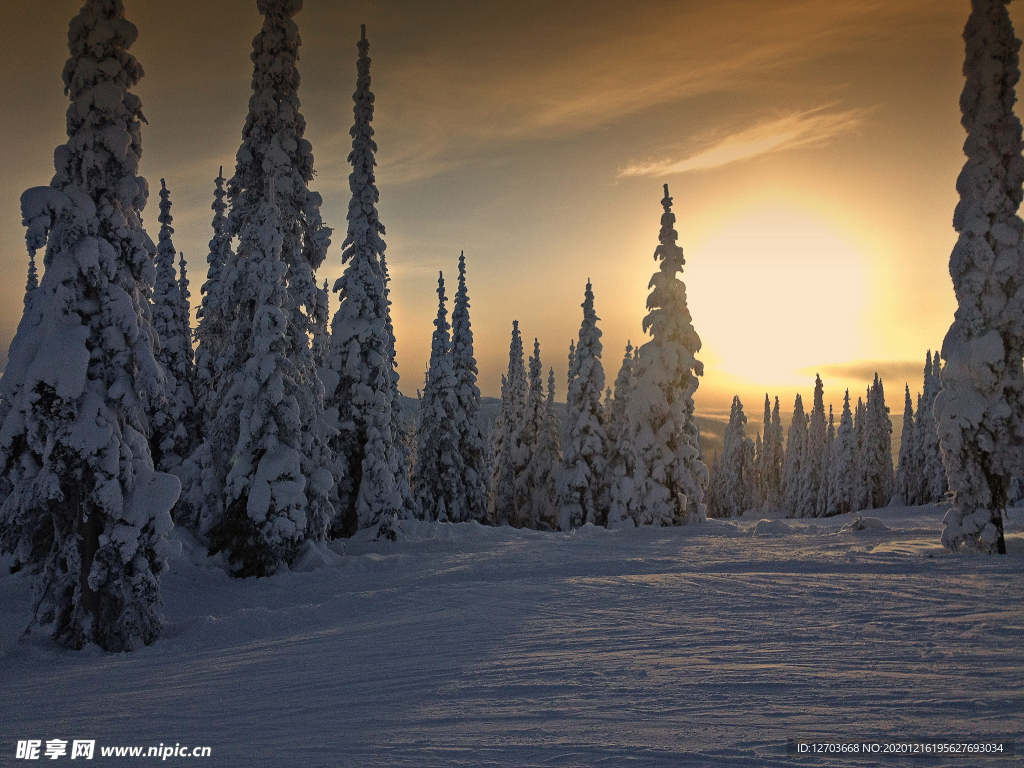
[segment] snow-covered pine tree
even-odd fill
[[[522,341],[517,320],[514,320],[510,345],[508,372],[502,379],[501,406],[492,431],[493,461],[489,499],[489,521],[495,525],[508,525],[515,517],[515,499],[516,455],[515,434],[524,417],[528,387],[526,379]]]
[[[398,386],[400,378],[397,368],[396,339],[390,311],[390,278],[384,253],[380,257],[381,268],[384,278],[385,334],[390,373],[391,432],[392,436],[389,464],[392,474],[395,478],[399,495],[402,500],[402,510],[399,516],[406,518],[415,518],[420,516],[416,500],[412,492],[410,467],[411,459],[410,443],[415,444],[415,434],[410,436],[409,431],[415,432],[415,421],[410,422],[405,416],[402,404],[403,399]],[[390,536],[391,522],[380,531]]]
[[[288,295],[285,281],[287,270],[282,253],[284,235],[278,208],[271,198],[255,217],[249,217],[238,246],[244,268],[241,295],[232,340],[247,339],[246,367],[232,376],[228,388],[240,404],[238,440],[232,452],[231,467],[225,483],[225,514],[209,529],[210,553],[225,552],[229,573],[238,577],[271,575],[294,560],[307,533],[308,486],[300,464],[303,445],[299,391],[304,385],[288,357]],[[239,327],[243,322],[250,327],[245,332]]]
[[[568,356],[567,381],[567,391],[571,386],[576,374],[575,362],[576,358],[576,350],[575,339],[571,339]]]
[[[231,246],[231,237],[227,224],[223,170],[222,166],[216,180],[213,206],[214,216],[212,223],[213,237],[209,243],[207,279],[201,287],[202,298],[197,312],[196,347],[195,357],[196,405],[201,418],[203,437],[207,435],[207,426],[216,416],[212,394],[216,387],[215,376],[218,370],[218,360],[222,355],[234,316],[235,302],[234,256]]]
[[[892,458],[892,425],[888,408],[885,404],[883,383],[876,373],[872,384],[868,391],[864,444],[862,448],[862,470],[866,485],[866,509],[884,508],[892,498],[894,477]]]
[[[914,443],[915,429],[913,404],[909,389],[909,383],[905,387],[905,406],[901,434],[901,438],[894,492],[898,498],[900,503],[907,505],[914,504],[914,490],[915,478],[920,472],[914,461],[916,452]]]
[[[173,527],[169,513],[180,491],[177,478],[154,470],[147,438],[146,414],[165,393],[163,370],[155,358],[149,299],[154,283],[154,244],[142,228],[140,213],[148,198],[148,184],[137,173],[141,151],[141,101],[130,90],[144,74],[138,61],[128,50],[137,38],[137,28],[125,18],[122,0],[87,0],[68,26],[69,57],[62,73],[70,103],[66,122],[68,141],[54,152],[55,174],[49,186],[28,189],[20,199],[30,255],[46,245],[43,277],[11,344],[0,391],[5,414],[0,429],[0,548],[39,575],[39,622],[52,627],[57,643],[75,649],[92,642],[109,651],[125,651],[154,641],[161,632],[159,582],[170,547],[164,535]]]
[[[823,385],[820,376],[816,375],[813,406],[809,421],[805,458],[801,465],[795,517],[821,517],[826,513],[827,491],[822,495],[822,487],[827,488],[827,480],[828,467],[827,463],[828,439],[823,397]]]
[[[459,451],[457,384],[453,369],[443,274],[439,274],[437,293],[439,298],[438,311],[434,324],[428,373],[420,401],[420,409],[417,427],[417,467],[413,491],[417,500],[420,513],[425,520],[460,522],[467,519],[464,483],[465,471]]]
[[[960,101],[963,125],[969,135],[963,148],[968,158],[956,184],[961,197],[952,220],[959,237],[950,259],[950,270],[958,303],[954,320],[943,342],[942,388],[934,405],[944,463],[953,493],[952,508],[944,519],[943,544],[950,549],[970,548],[992,553],[1006,553],[1002,519],[1012,477],[1024,471],[1024,311],[1020,287],[1024,281],[1024,224],[1018,216],[1024,178],[1021,124],[1014,111],[1015,87],[1020,78],[1018,53],[1021,43],[1014,32],[1004,0],[974,0],[964,32],[966,54],[963,72],[966,80]]]
[[[739,396],[734,396],[731,407],[730,420],[724,432],[724,441],[717,486],[718,517],[737,517],[743,514],[753,497],[754,472],[747,444],[751,442],[745,435],[746,418]]]
[[[855,489],[852,503],[854,511],[867,508],[867,497],[868,489],[865,468],[864,454],[866,442],[867,424],[867,415],[865,402],[859,397],[854,415],[854,430],[856,446],[856,455],[857,459],[855,472],[856,480]],[[870,387],[866,392],[870,393]]]
[[[924,368],[922,389],[917,398],[917,407],[915,413],[915,422],[914,463],[919,470],[913,478],[913,497],[917,505],[931,503],[926,476],[926,443],[933,443],[935,458],[941,468],[941,450],[939,449],[937,432],[932,428],[933,436],[926,435],[930,423],[934,428],[933,398],[940,387],[938,380],[932,385],[932,364],[931,351],[927,350]]]
[[[642,524],[671,525],[698,523],[705,518],[704,495],[708,482],[708,469],[700,459],[700,439],[695,419],[693,398],[704,366],[695,357],[701,346],[687,306],[685,285],[676,277],[684,265],[683,249],[676,244],[675,216],[671,209],[672,202],[666,183],[659,244],[653,257],[662,263],[650,282],[651,292],[647,301],[649,312],[642,326],[653,338],[641,347],[634,391],[627,407],[635,448],[634,492],[636,497],[638,521]]]
[[[940,355],[937,351],[932,358],[931,369],[926,378],[927,382],[925,397],[924,423],[921,429],[923,463],[922,468],[922,484],[925,503],[938,503],[945,500],[948,484],[940,446],[935,414],[935,400],[941,388],[940,378],[941,362]]]
[[[608,528],[635,525],[635,499],[633,491],[633,475],[635,466],[633,433],[628,419],[628,405],[635,382],[634,370],[635,356],[631,343],[627,342],[623,360],[614,384],[614,396],[608,415],[609,437],[612,438],[607,465],[609,494],[609,507]]]
[[[760,509],[763,502],[761,495],[761,478],[760,473],[763,462],[763,457],[764,447],[760,431],[756,431],[755,435],[753,461],[755,480],[754,491],[751,509]]]
[[[544,424],[528,469],[530,485],[534,490],[532,508],[536,518],[536,527],[545,530],[557,530],[557,503],[556,480],[560,468],[561,452],[560,420],[555,409],[555,377],[553,367],[549,371]]]
[[[608,492],[606,472],[609,444],[604,425],[605,415],[601,396],[606,382],[601,360],[602,352],[601,331],[597,326],[598,317],[594,308],[594,295],[588,279],[583,305],[583,317],[573,360],[574,373],[567,396],[567,424],[561,471],[557,480],[559,516],[559,527],[563,530],[580,527],[586,523],[605,526],[608,520]]]
[[[803,408],[801,394],[796,394],[794,410],[789,429],[786,444],[783,506],[787,517],[806,516],[800,514],[799,502],[800,498],[800,479],[805,464],[808,460],[807,452],[807,431],[808,419]]]
[[[193,402],[194,400],[195,365],[193,339],[191,296],[184,253],[180,251],[178,265],[178,295],[179,305],[178,309],[179,325],[183,330],[184,340],[183,356],[185,365],[188,371],[187,378],[193,391]]]
[[[766,393],[764,419],[763,459],[760,474],[762,507],[767,513],[780,509],[782,502],[785,462],[784,433],[781,419],[779,398],[775,396],[773,408],[769,417],[769,398]]]
[[[826,514],[830,516],[849,513],[858,509],[856,505],[860,491],[858,471],[859,465],[858,449],[853,416],[851,411],[849,389],[844,394],[844,406],[835,440],[832,447],[829,477],[828,505]]]
[[[265,226],[266,205],[272,202],[279,212],[286,301],[282,307],[287,319],[284,353],[297,387],[293,395],[299,416],[301,445],[297,446],[305,490],[308,536],[322,538],[335,515],[330,455],[326,445],[323,387],[315,369],[310,341],[318,290],[314,276],[330,243],[330,231],[320,219],[321,196],[307,187],[313,176],[313,159],[310,143],[303,136],[306,124],[299,110],[297,61],[300,38],[293,17],[302,7],[302,0],[257,0],[257,8],[264,17],[262,29],[253,39],[252,93],[234,175],[227,184],[231,207],[227,223],[229,235],[239,237],[239,250],[226,280],[239,279],[234,295],[257,287],[243,282],[253,271],[242,262],[250,255],[242,251],[242,233]],[[240,398],[237,379],[248,368],[255,330],[235,316],[229,334],[230,344],[215,361],[214,387],[207,405],[218,431],[208,433],[202,452],[204,503],[202,531],[221,526],[234,497],[225,484],[233,469],[231,449],[243,440],[241,411],[246,405]],[[254,248],[259,240],[249,231],[246,241]]]
[[[474,344],[469,312],[470,306],[466,281],[465,256],[462,252],[459,261],[459,281],[452,312],[452,365],[456,379],[458,447],[464,466],[465,507],[467,520],[485,521],[487,517],[487,503],[490,462],[487,441],[479,422],[480,400],[480,391],[477,384],[478,370],[474,354]]]
[[[174,259],[177,254],[172,239],[173,233],[170,194],[162,178],[158,220],[160,224],[156,258],[156,275],[153,296],[152,320],[159,342],[156,358],[165,369],[166,385],[166,398],[162,398],[148,415],[151,429],[150,444],[154,465],[157,470],[179,474],[182,463],[194,450],[194,399],[192,386],[193,368],[190,326],[182,310],[181,284],[176,276]],[[180,510],[175,510],[176,520]]]
[[[401,462],[405,452],[395,443],[400,417],[395,412],[398,397],[384,255],[383,228],[376,207],[379,197],[374,174],[376,143],[372,140],[373,95],[370,89],[370,60],[365,32],[358,44],[357,88],[354,94],[354,124],[350,132],[353,139],[349,160],[354,170],[349,178],[351,194],[348,215],[348,231],[342,256],[347,269],[333,287],[339,294],[339,305],[332,322],[331,347],[324,375],[327,411],[337,433],[332,439],[339,508],[332,535],[352,535],[356,530],[412,513],[409,499],[404,497]]]
[[[325,279],[321,288],[318,289],[317,302],[313,316],[312,345],[314,367],[319,372],[326,360],[330,346],[329,322],[330,318],[328,281]]]
[[[532,484],[533,478],[530,467],[534,460],[547,417],[547,407],[544,397],[543,369],[540,360],[540,341],[533,339],[533,353],[530,357],[527,378],[526,407],[523,413],[523,417],[512,434],[515,447],[515,515],[509,522],[517,528],[536,528],[540,521],[540,510],[534,509],[533,504],[536,488]]]
[[[819,491],[818,502],[819,515],[824,516],[828,515],[828,508],[830,488],[830,476],[832,461],[832,453],[836,435],[836,429],[834,421],[833,410],[831,403],[829,404],[829,413],[827,430],[826,435],[826,453],[824,465],[824,480]]]

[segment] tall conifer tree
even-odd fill
[[[675,525],[701,522],[705,518],[704,495],[708,482],[708,469],[700,459],[700,438],[694,415],[694,397],[704,365],[694,357],[702,347],[687,306],[685,285],[676,276],[684,267],[683,249],[676,244],[675,216],[671,209],[672,201],[666,184],[658,246],[653,257],[662,263],[650,282],[651,292],[647,301],[649,312],[643,323],[644,330],[651,333],[652,339],[641,348],[635,389],[627,409],[634,437],[636,463],[634,479],[638,519],[641,524]]]
[[[493,465],[490,486],[488,520],[498,526],[508,524],[516,518],[515,491],[518,461],[515,437],[525,413],[528,387],[523,357],[523,348],[518,322],[514,319],[510,344],[508,373],[503,377],[501,392],[501,407],[492,431]]]
[[[470,308],[466,278],[465,253],[460,253],[458,286],[452,312],[452,359],[453,371],[456,378],[457,416],[457,427],[459,431],[459,450],[465,469],[465,499],[467,520],[486,521],[489,471],[489,457],[487,441],[480,425],[480,391],[477,384],[478,369],[474,354],[474,344],[469,312]]]
[[[1024,224],[1017,214],[1022,199],[1024,176],[1021,124],[1014,111],[1016,85],[1020,78],[1018,53],[1021,44],[1012,27],[1005,0],[972,0],[972,10],[963,34],[967,48],[963,72],[966,78],[961,98],[962,123],[968,134],[964,147],[967,160],[956,184],[961,197],[952,220],[959,237],[950,258],[950,271],[958,304],[955,318],[943,342],[942,389],[934,405],[944,462],[953,494],[953,507],[945,518],[942,542],[950,549],[968,548],[993,553],[1005,553],[1003,515],[1013,475],[1024,475],[1024,325]]]
[[[141,152],[142,103],[130,90],[144,74],[138,60],[127,51],[137,38],[137,28],[125,18],[122,0],[87,0],[69,25],[69,51],[62,78],[71,101],[67,114],[68,141],[54,152],[55,174],[49,186],[28,189],[20,199],[30,255],[45,246],[44,274],[13,340],[0,388],[4,419],[0,427],[0,547],[40,576],[38,619],[52,626],[57,643],[75,649],[92,642],[109,651],[122,651],[153,642],[160,633],[159,582],[169,548],[164,535],[173,527],[169,513],[179,493],[178,479],[153,470],[146,416],[166,393],[163,368],[156,360],[149,296],[154,286],[154,244],[142,228],[140,213],[148,197],[148,184],[137,174]]]
[[[534,484],[536,473],[530,470],[537,459],[537,452],[545,426],[547,410],[544,393],[539,341],[535,339],[533,355],[529,358],[528,377],[528,387],[524,412],[513,434],[515,478],[514,495],[515,515],[509,520],[515,527],[538,528],[542,510],[535,508],[534,503],[537,488]]]
[[[820,376],[816,376],[813,405],[809,421],[805,461],[801,467],[800,486],[797,496],[796,517],[815,517],[824,516],[827,504],[828,442],[827,426],[824,409],[823,386]],[[822,487],[826,488],[826,492],[822,493]]]
[[[895,481],[895,492],[901,503],[907,505],[915,503],[914,485],[916,478],[920,471],[915,462],[915,429],[913,403],[911,397],[908,383],[905,387],[905,404],[897,469]]]
[[[560,527],[564,530],[579,527],[588,522],[597,525],[607,525],[608,497],[606,470],[608,451],[608,439],[604,427],[605,415],[601,396],[604,389],[605,380],[601,357],[602,353],[601,332],[597,325],[598,318],[594,308],[594,295],[588,279],[583,305],[583,317],[573,360],[574,373],[567,396],[567,425],[561,472],[557,483]]]
[[[635,355],[631,343],[627,342],[623,360],[615,381],[614,396],[608,418],[612,439],[607,466],[609,478],[609,508],[608,527],[631,526],[635,524],[636,505],[633,490],[633,475],[635,470],[634,437],[628,417],[628,407],[635,381]]]
[[[786,445],[786,453],[783,506],[786,510],[787,517],[808,516],[800,513],[805,512],[800,508],[801,488],[800,480],[809,459],[807,447],[807,432],[808,418],[804,412],[801,395],[797,393]]]
[[[353,169],[349,179],[351,195],[348,213],[348,230],[341,257],[347,268],[334,286],[339,295],[339,305],[332,322],[331,345],[324,377],[327,393],[326,403],[335,434],[330,445],[334,454],[339,508],[333,531],[334,535],[351,535],[355,530],[411,514],[412,509],[403,491],[403,450],[396,442],[401,417],[395,413],[398,397],[387,287],[384,234],[376,206],[379,200],[374,174],[376,145],[371,127],[374,97],[370,89],[370,61],[364,27],[359,46],[357,89],[354,94],[354,124],[350,132],[353,139],[349,160]]]
[[[286,317],[284,355],[296,385],[292,394],[300,425],[296,449],[299,453],[309,536],[322,538],[335,512],[331,499],[333,484],[322,415],[324,391],[315,368],[310,340],[317,295],[314,271],[322,262],[330,241],[330,229],[323,225],[319,211],[321,196],[307,187],[314,176],[311,145],[303,136],[305,128],[297,92],[300,80],[296,64],[301,41],[293,17],[302,7],[302,0],[257,0],[257,7],[264,17],[261,31],[253,39],[252,93],[234,174],[226,186],[231,204],[226,233],[239,238],[239,248],[228,271],[236,303],[245,307],[262,288],[250,282],[258,272],[243,262],[251,255],[243,250],[243,245],[260,250],[259,260],[265,259],[270,240],[256,231],[268,226],[269,206],[276,208],[281,241],[280,257],[284,266],[284,302],[280,309]],[[213,413],[203,450],[204,532],[230,525],[228,508],[237,502],[237,484],[228,489],[228,476],[234,471],[233,448],[247,439],[241,413],[249,405],[243,397],[248,385],[242,381],[256,347],[254,315],[244,316],[239,309],[233,317],[227,344],[215,362],[214,385],[206,410]]]
[[[443,276],[439,274],[437,293],[439,298],[438,311],[434,324],[428,374],[421,397],[419,417],[417,425],[417,464],[414,491],[423,519],[461,522],[468,518],[464,485],[465,471],[459,451],[457,384],[453,369]]]
[[[859,463],[857,442],[853,416],[850,406],[850,396],[847,388],[844,397],[844,406],[832,451],[829,481],[828,503],[826,514],[830,516],[849,513],[858,509],[857,503],[860,492],[860,480],[858,474]]]
[[[215,211],[212,223],[213,236],[209,243],[209,250],[207,258],[207,278],[201,289],[202,297],[197,311],[196,348],[195,356],[197,404],[204,426],[214,418],[215,414],[211,405],[214,401],[211,395],[216,386],[215,377],[234,315],[235,306],[233,300],[236,293],[231,279],[234,256],[231,246],[231,237],[227,224],[223,169],[222,166],[215,182],[214,202],[211,207]]]

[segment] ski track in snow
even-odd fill
[[[34,604],[25,574],[0,574],[0,765],[13,765],[16,739],[96,739],[99,745],[210,745],[212,758],[166,761],[215,766],[545,766],[1020,765],[1019,758],[787,758],[785,740],[844,741],[939,738],[1024,740],[1024,543],[1018,511],[1011,522],[1008,557],[950,555],[938,547],[941,507],[873,511],[890,529],[838,532],[849,519],[789,520],[752,535],[758,516],[685,528],[609,531],[587,527],[571,535],[408,522],[397,543],[371,541],[365,532],[345,543],[344,557],[323,545],[305,559],[321,567],[260,580],[230,580],[182,534],[185,553],[163,578],[165,630],[157,644],[130,654],[60,651],[40,632],[21,636]],[[101,759],[91,764],[155,763],[159,760]]]

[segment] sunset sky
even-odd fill
[[[919,391],[924,352],[940,345],[955,307],[947,263],[955,237],[951,224],[964,137],[958,112],[967,0],[639,0],[635,2],[493,2],[489,0],[354,2],[308,0],[296,20],[302,33],[300,98],[319,173],[312,186],[324,196],[323,218],[336,232],[320,280],[341,274],[357,38],[364,22],[371,47],[381,218],[385,224],[402,391],[415,396],[429,352],[438,269],[455,283],[458,252],[465,249],[481,389],[497,396],[513,318],[529,344],[538,336],[545,369],[553,364],[563,400],[567,350],[579,327],[585,280],[593,280],[609,384],[614,380],[626,341],[645,342],[640,329],[657,240],[663,183],[669,183],[687,264],[683,275],[706,369],[696,400],[699,412],[721,412],[738,392],[752,423],[758,425],[765,391],[781,397],[787,425],[795,391],[810,399],[816,371],[825,381],[826,399],[841,408],[843,387],[861,396],[875,370],[882,374],[893,415],[902,414],[904,381]],[[164,176],[172,193],[176,246],[188,260],[194,304],[205,275],[213,183],[220,164],[230,177],[250,94],[251,40],[262,22],[253,0],[125,0],[127,15],[140,29],[134,52],[148,73],[137,88],[146,116],[142,170],[154,191]],[[0,5],[7,41],[0,53],[0,349],[6,350],[21,314],[27,260],[17,200],[24,188],[50,182],[53,149],[64,141],[63,69],[68,22],[81,5],[77,0],[42,0]],[[155,192],[144,214],[149,235],[157,236]],[[1018,30],[1024,27],[1024,2],[1009,9]]]

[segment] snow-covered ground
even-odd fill
[[[209,759],[168,759],[165,765],[258,766],[538,766],[1019,765],[1018,759],[792,758],[785,755],[787,738],[835,742],[895,739],[1015,739],[1024,748],[1024,540],[1021,511],[1010,520],[1010,556],[949,555],[938,546],[942,509],[924,507],[870,512],[878,521],[859,531],[840,530],[851,518],[759,522],[758,516],[679,529],[602,530],[589,527],[568,535],[472,525],[408,523],[398,542],[374,542],[365,533],[344,544],[309,551],[296,571],[261,580],[230,580],[183,537],[184,550],[164,579],[166,630],[157,644],[131,654],[56,651],[43,634],[21,635],[33,608],[28,579],[22,574],[0,576],[0,765],[34,764],[14,758],[17,739],[95,739],[99,745],[188,744],[212,747]],[[159,760],[100,759],[91,764],[154,763]]]

